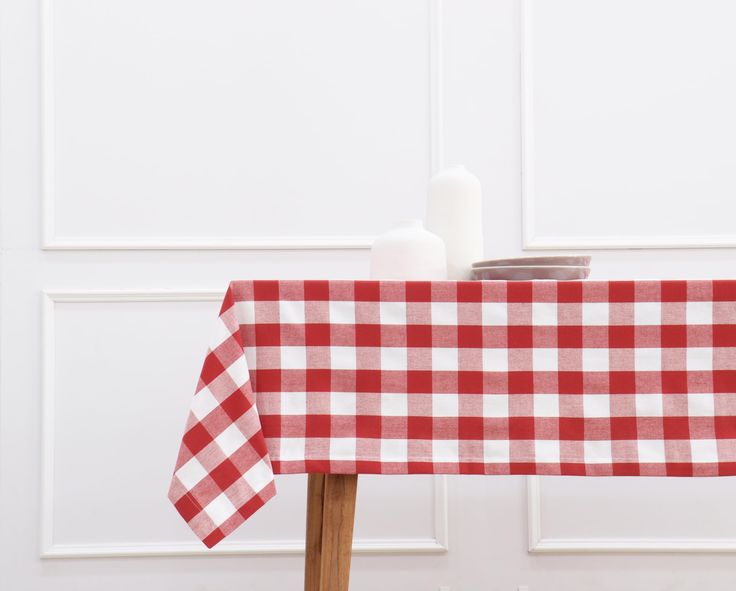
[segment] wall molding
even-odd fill
[[[665,537],[637,538],[567,538],[544,537],[542,527],[540,476],[528,476],[527,481],[528,545],[528,553],[639,553],[643,554],[654,553],[686,553],[690,554],[715,553],[736,553],[736,538],[725,539],[711,538],[669,538]]]
[[[428,90],[429,102],[429,118],[428,125],[430,134],[429,147],[430,177],[444,168],[444,67],[443,58],[444,54],[443,47],[443,0],[429,0],[429,33],[428,37],[429,71],[429,86]]]
[[[164,556],[269,555],[298,554],[304,552],[304,541],[290,539],[262,541],[223,541],[210,551],[198,542],[168,542],[113,544],[96,543],[84,544],[59,544],[54,541],[54,439],[55,417],[54,409],[55,341],[55,315],[57,303],[79,303],[192,302],[220,302],[225,294],[222,290],[146,290],[142,291],[106,290],[55,291],[42,291],[42,461],[40,538],[41,542],[40,557],[46,558],[147,557]],[[448,515],[447,480],[445,476],[435,476],[433,483],[433,536],[428,538],[395,538],[355,540],[353,548],[356,553],[375,554],[424,554],[445,553],[448,549]]]
[[[649,235],[631,236],[611,234],[607,235],[569,236],[539,235],[535,224],[536,214],[535,210],[536,194],[535,184],[534,89],[534,34],[533,11],[535,0],[522,0],[520,29],[521,33],[521,131],[522,241],[524,250],[626,249],[726,248],[736,247],[736,234],[728,235],[706,234],[653,236]]]
[[[57,234],[54,215],[56,204],[54,179],[55,175],[54,38],[53,15],[55,0],[41,0],[41,148],[42,250],[271,250],[340,250],[369,249],[375,237],[370,235],[241,236],[144,236],[65,236]],[[443,17],[442,0],[427,0],[429,14],[428,27],[429,85],[428,89],[429,107],[429,148],[430,176],[443,167],[444,142],[443,127],[442,23]]]

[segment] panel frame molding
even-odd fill
[[[522,246],[524,250],[632,249],[678,249],[727,248],[736,247],[736,234],[701,234],[685,235],[675,234],[658,236],[646,235],[634,235],[630,236],[613,234],[599,235],[566,236],[558,235],[539,235],[535,224],[536,214],[535,162],[534,153],[535,142],[534,91],[534,62],[533,58],[534,40],[533,11],[535,0],[522,0],[520,24],[521,42],[520,53],[521,159]]]
[[[48,251],[63,250],[81,251],[94,250],[289,250],[369,250],[376,236],[368,235],[312,235],[224,236],[79,236],[57,234],[54,214],[56,206],[54,179],[55,167],[54,47],[53,6],[57,0],[41,0],[40,20],[41,42],[41,208],[42,225],[41,248]],[[428,89],[429,111],[429,176],[442,169],[444,152],[442,35],[443,27],[443,0],[426,0],[428,7],[428,30],[429,82]]]
[[[543,534],[542,523],[540,476],[527,476],[527,506],[528,552],[532,554],[610,553],[648,554],[653,553],[706,554],[736,553],[736,538],[685,538],[661,537],[641,538],[637,537],[595,538],[590,537],[568,538],[547,537]]]
[[[42,401],[41,484],[40,557],[45,559],[62,558],[135,557],[304,554],[304,541],[297,539],[258,541],[223,541],[213,549],[208,549],[198,541],[114,544],[96,543],[74,544],[59,544],[54,541],[54,443],[55,421],[54,409],[55,395],[54,383],[55,369],[55,316],[57,303],[87,304],[92,303],[183,302],[220,302],[224,296],[223,290],[42,290]],[[448,497],[446,476],[435,475],[433,481],[432,538],[395,538],[354,540],[353,552],[363,554],[439,554],[448,552]]]

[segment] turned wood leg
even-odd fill
[[[310,474],[308,478],[307,518],[305,565],[305,591],[348,591],[356,494],[357,490],[357,475]]]
[[[306,533],[305,564],[305,591],[319,591],[320,585],[323,507],[325,474],[308,474]]]

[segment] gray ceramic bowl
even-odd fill
[[[562,256],[542,256],[524,257],[504,259],[496,259],[480,261],[472,264],[472,268],[487,267],[529,266],[589,266],[591,260],[591,256],[569,256],[566,255]]]
[[[590,268],[583,266],[498,266],[496,267],[477,267],[473,269],[473,279],[478,280],[531,280],[535,279],[548,280],[579,280],[586,279],[590,273]]]

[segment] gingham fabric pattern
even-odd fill
[[[736,476],[736,281],[612,281],[608,282],[502,281],[285,281],[235,281],[229,286],[192,405],[169,494],[178,511],[208,547],[218,543],[275,494],[273,474],[306,472],[403,474],[414,473],[688,476]]]

